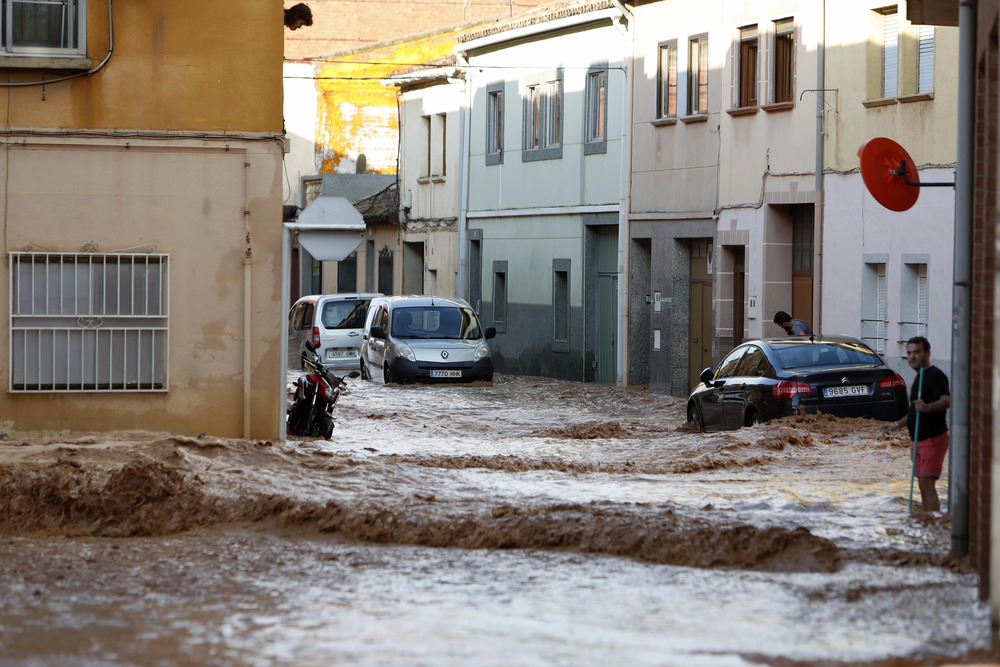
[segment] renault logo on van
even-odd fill
[[[449,355],[450,354],[446,351],[442,351],[441,353],[441,357],[444,359],[447,359]]]

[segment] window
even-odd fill
[[[553,259],[553,293],[552,297],[553,319],[553,352],[569,353],[570,324],[570,275],[571,259]]]
[[[758,26],[754,25],[740,29],[739,66],[739,83],[737,107],[752,107],[757,105],[757,72],[758,50]]]
[[[546,121],[544,125],[544,134],[545,140],[543,146],[545,148],[552,148],[559,147],[561,143],[561,109],[562,105],[561,94],[561,86],[559,81],[551,81],[546,83],[545,107],[546,109]]]
[[[541,111],[541,103],[542,99],[540,87],[539,85],[528,86],[526,93],[526,104],[527,130],[524,146],[525,150],[535,150],[539,148],[540,143],[542,118]]]
[[[168,359],[169,333],[169,259],[165,254],[118,254],[10,252],[11,310],[11,365],[9,385],[11,392],[94,391],[167,391],[169,387]]]
[[[862,282],[861,325],[861,340],[878,354],[885,354],[886,348],[887,316],[887,286],[886,263],[865,263]]]
[[[347,258],[338,262],[337,271],[338,278],[337,289],[337,293],[352,293],[357,292],[357,251],[353,251]]]
[[[688,115],[708,114],[708,42],[707,37],[692,38],[689,43],[688,78]]]
[[[487,107],[486,148],[486,165],[496,165],[502,163],[503,142],[503,82],[487,85],[488,102]]]
[[[753,346],[748,349],[748,353],[743,357],[735,373],[736,377],[751,377],[755,376],[760,362],[764,357],[763,352],[760,348]]]
[[[302,316],[298,326],[298,330],[309,331],[313,326],[315,310],[315,304],[311,302],[304,302],[301,307]]]
[[[934,65],[934,51],[935,25],[919,25],[918,30],[918,93],[933,93]]]
[[[657,118],[669,118],[677,115],[677,47],[676,42],[672,42],[659,47]]]
[[[926,336],[928,321],[928,297],[927,280],[929,255],[904,255],[901,276],[900,327],[899,343],[899,357],[906,357],[906,341],[915,336]]]
[[[420,164],[419,179],[429,179],[431,172],[431,120],[430,116],[421,116],[419,140],[420,151],[419,160]]]
[[[585,94],[586,100],[585,117],[586,139],[584,147],[584,155],[607,153],[607,110],[608,106],[607,91],[608,71],[606,63],[590,69],[587,76]]]
[[[794,97],[793,88],[794,54],[794,21],[791,17],[774,22],[773,80],[772,97],[772,103],[781,103],[792,102]]]
[[[493,312],[492,319],[498,333],[506,333],[508,295],[507,282],[507,261],[493,261]]]
[[[446,174],[446,137],[447,125],[446,114],[436,114],[431,117],[431,169],[430,173],[432,178],[443,178]]]
[[[899,44],[898,15],[896,7],[891,7],[882,11],[883,18],[882,43],[882,97],[893,97],[897,96],[898,80],[898,48]]]
[[[78,55],[86,52],[86,0],[0,0],[3,9],[4,27],[1,52],[5,53],[54,55]]]
[[[748,348],[738,348],[729,354],[720,365],[714,377],[715,380],[731,377],[733,377],[739,362]]]
[[[524,104],[524,134],[522,155],[522,161],[531,161],[562,158],[562,94],[563,84],[561,71],[548,74],[541,74],[526,82]]]

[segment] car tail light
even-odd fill
[[[807,383],[795,381],[780,381],[772,387],[774,399],[788,399],[797,394],[806,394],[811,393],[811,386]]]
[[[893,374],[892,376],[882,379],[879,384],[880,388],[887,389],[891,388],[906,391],[906,384],[903,378],[898,374]]]
[[[321,344],[320,336],[320,332],[318,327],[314,327],[312,334],[312,342],[314,346],[317,350],[320,348]]]

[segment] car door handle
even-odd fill
[[[354,331],[353,331],[348,334],[351,337],[356,337],[360,335],[358,332]]]

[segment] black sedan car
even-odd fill
[[[866,345],[857,339],[844,336],[796,336],[784,338],[769,338],[747,342],[730,351],[716,371],[705,369],[700,376],[701,382],[689,396],[687,416],[697,430],[720,430],[735,429],[794,414],[819,412],[844,417],[868,417],[886,421],[898,419],[909,410],[905,381]]]

